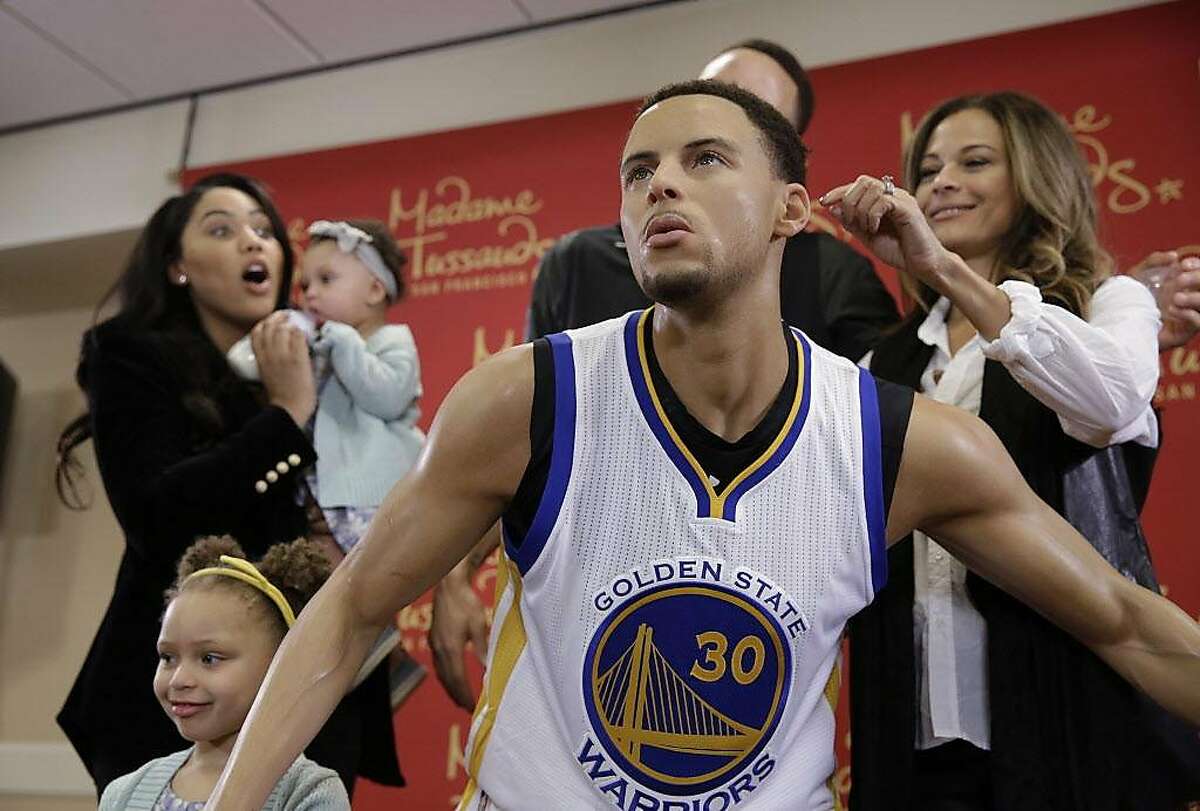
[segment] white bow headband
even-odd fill
[[[373,275],[377,277],[384,286],[390,303],[396,300],[398,292],[395,276],[384,263],[378,251],[373,245],[373,239],[370,234],[343,221],[332,221],[320,220],[312,223],[308,229],[308,236],[334,240],[340,252],[355,255]]]

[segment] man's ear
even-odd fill
[[[806,188],[801,183],[788,183],[784,188],[778,214],[773,231],[775,236],[789,238],[804,230],[811,218],[811,202]]]

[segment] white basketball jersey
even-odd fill
[[[797,391],[782,429],[761,457],[718,491],[669,422],[649,373],[643,326],[649,310],[549,338],[555,371],[555,419],[549,477],[527,536],[506,538],[496,585],[496,607],[485,686],[473,720],[467,755],[469,779],[461,809],[603,809],[690,811],[833,808],[828,782],[834,770],[834,713],[824,693],[835,666],[843,624],[872,600],[886,576],[879,424],[875,385],[868,372],[794,334],[799,365]]]

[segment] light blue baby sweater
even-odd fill
[[[321,390],[315,417],[313,441],[316,451],[317,500],[321,507],[378,507],[392,486],[411,469],[424,444],[424,434],[415,424],[421,413],[416,403],[421,393],[418,355],[411,331],[406,325],[392,324],[379,328],[365,341],[353,327],[339,322],[324,323],[315,350],[328,353],[330,377]]]

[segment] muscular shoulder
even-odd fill
[[[533,353],[532,344],[521,344],[493,355],[465,374],[452,389],[451,396],[458,397],[468,395],[488,404],[490,408],[506,413],[511,407],[519,408],[527,404],[532,395],[533,379]]]
[[[888,519],[888,540],[898,540],[917,528],[923,528],[969,511],[976,511],[991,501],[1000,500],[1015,492],[1023,492],[1020,477],[1001,444],[989,427],[978,418],[960,409],[917,395],[914,399],[905,439],[892,509]]]
[[[918,395],[914,400],[910,432],[911,445],[917,457],[950,467],[969,467],[975,462],[986,458],[994,443],[998,442],[990,428],[979,418],[961,409]]]
[[[510,496],[516,489],[529,458],[528,430],[534,390],[534,369],[532,344],[523,344],[495,355],[465,374],[455,385],[442,403],[429,434],[426,462],[434,474],[484,478],[504,496]]]

